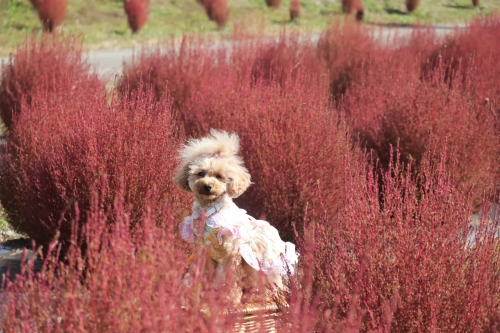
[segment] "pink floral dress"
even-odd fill
[[[217,235],[217,239],[220,245],[222,242],[222,235],[231,234],[234,241],[239,243],[239,251],[242,257],[250,266],[267,274],[293,275],[298,261],[298,255],[295,250],[295,245],[289,242],[285,242],[281,239],[277,230],[266,221],[257,220],[252,217],[244,210],[239,208],[232,202],[230,208],[216,212],[206,218],[204,229],[204,238],[216,228],[221,228]],[[196,238],[193,231],[193,220],[200,218],[200,214],[194,211],[193,215],[187,217],[179,225],[180,233],[183,239],[193,244]]]

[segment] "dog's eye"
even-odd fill
[[[199,172],[198,175],[200,177],[204,177],[205,175],[205,173],[203,172]]]
[[[221,175],[216,175],[216,178],[220,179],[221,177],[222,179]]]

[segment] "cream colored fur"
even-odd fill
[[[243,165],[243,161],[241,157],[237,155],[239,148],[239,137],[234,133],[229,133],[212,129],[209,136],[198,139],[191,139],[179,150],[180,160],[180,164],[177,169],[174,181],[182,190],[193,192],[189,184],[189,177],[196,171],[194,167],[203,168],[224,168],[228,172],[227,183],[229,187],[229,197],[235,198],[242,194],[248,187],[251,183],[250,176],[247,169]],[[203,154],[208,155],[219,154],[223,159],[223,161],[214,162],[212,158],[202,157]]]
[[[182,189],[193,193],[194,199],[193,210],[201,214],[204,211],[220,202],[224,202],[222,209],[227,209],[231,203],[233,198],[240,196],[251,184],[251,177],[244,165],[241,157],[237,155],[239,150],[239,137],[234,133],[229,133],[212,129],[209,136],[198,139],[191,139],[179,149],[180,162],[174,181]],[[230,237],[223,236],[223,243],[219,246],[215,240],[209,250],[212,260],[207,260],[214,265],[214,284],[216,288],[224,283],[226,271],[230,269],[236,277],[235,284],[231,289],[229,296],[234,304],[242,303],[243,289],[248,290],[252,289],[264,296],[265,300],[269,301],[272,294],[270,290],[263,292],[264,288],[255,285],[259,273],[247,264],[240,256],[237,248]],[[269,276],[267,280],[270,284],[279,288],[283,288],[281,276]],[[257,300],[253,295],[247,295],[246,299]],[[206,185],[211,188],[210,192],[206,192]]]

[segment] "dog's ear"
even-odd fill
[[[179,165],[176,171],[176,174],[174,178],[174,183],[183,190],[190,192],[192,192],[192,191],[189,186],[188,180],[190,168],[188,163],[187,163]]]
[[[250,186],[251,182],[251,177],[246,168],[240,166],[236,166],[232,171],[229,176],[229,180],[227,188],[227,192],[228,196],[232,198],[236,198],[245,192],[248,187]]]

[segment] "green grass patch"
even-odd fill
[[[10,227],[8,223],[7,219],[4,212],[2,208],[0,206],[0,229],[4,229]]]

